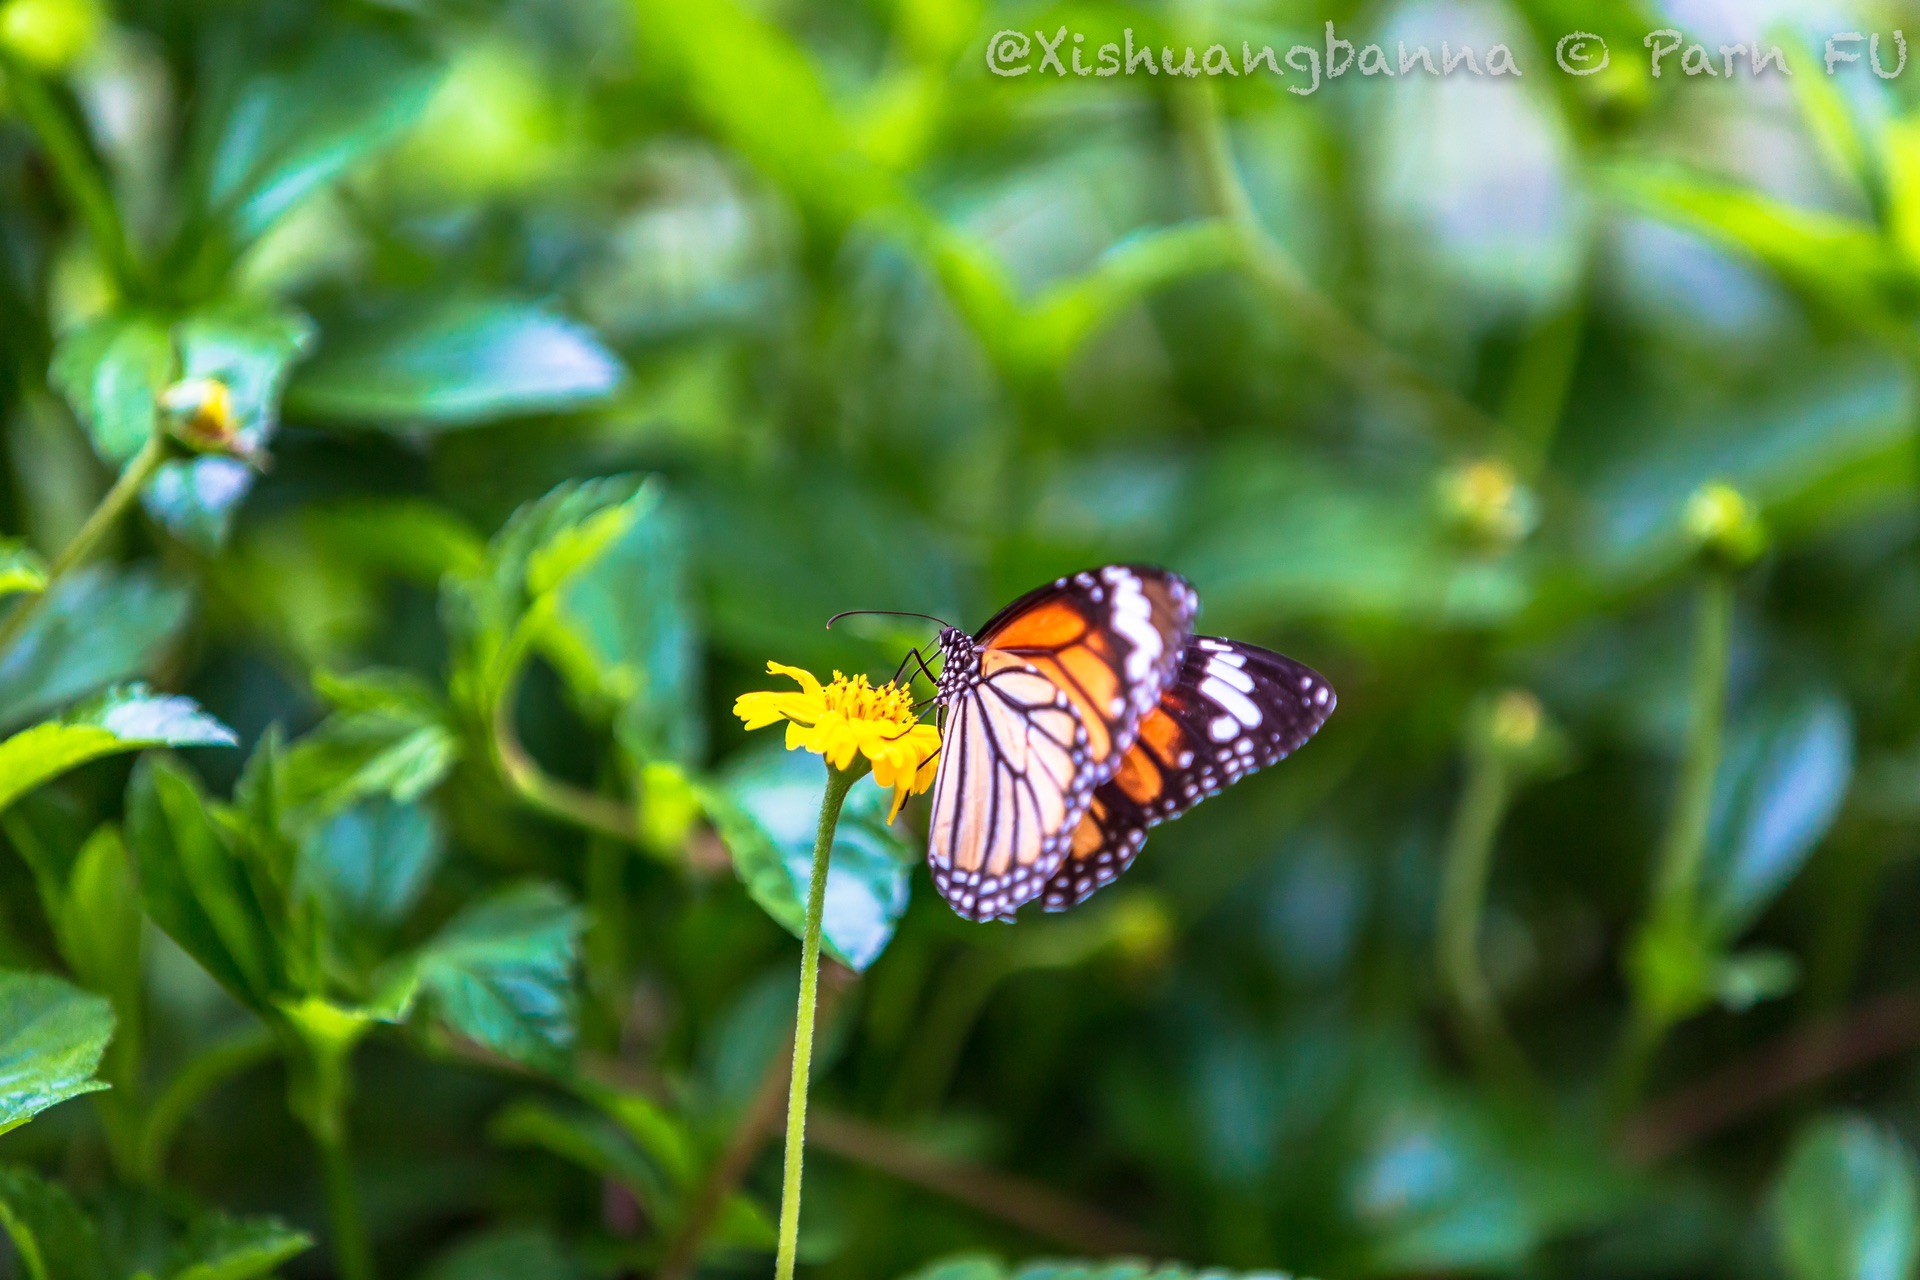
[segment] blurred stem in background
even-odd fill
[[[58,181],[123,295],[137,297],[143,292],[144,274],[135,258],[116,201],[76,114],[48,83],[14,55],[0,49],[0,69],[14,109],[36,136]]]
[[[288,1044],[290,1110],[311,1135],[321,1159],[336,1280],[375,1280],[373,1257],[352,1172],[347,1115],[352,1089],[350,1066],[351,1053],[369,1024],[317,999],[285,1010],[288,1020],[285,1036]]]
[[[1684,522],[1699,551],[1699,599],[1693,653],[1688,737],[1656,863],[1654,883],[1646,917],[1627,958],[1633,1008],[1616,1059],[1612,1090],[1615,1115],[1621,1115],[1637,1101],[1653,1058],[1670,1028],[1705,1006],[1712,997],[1719,946],[1711,922],[1703,917],[1699,891],[1724,730],[1736,573],[1763,551],[1767,535],[1749,501],[1727,485],[1710,483],[1689,500]]]
[[[1518,783],[1542,739],[1545,713],[1530,693],[1512,689],[1476,709],[1468,726],[1466,778],[1448,839],[1435,934],[1436,965],[1450,1005],[1461,1042],[1478,1069],[1491,1080],[1517,1086],[1532,1083],[1532,1073],[1503,1020],[1479,958],[1479,939],[1492,860],[1499,829]]]
[[[4,653],[18,637],[40,602],[47,598],[61,578],[88,559],[152,477],[175,452],[171,436],[157,427],[149,436],[146,443],[125,468],[70,541],[49,566],[45,587],[41,592],[24,598],[0,624],[0,653]]]
[[[833,841],[840,811],[851,785],[868,771],[866,757],[855,755],[853,767],[842,770],[829,765],[813,851],[802,950],[800,981],[788,1099],[788,1111],[775,1280],[792,1280],[796,1263],[802,1184],[807,1101],[815,1027],[822,924]]]
[[[507,644],[501,663],[502,676],[494,693],[490,722],[492,752],[499,772],[511,792],[542,813],[592,833],[597,833],[631,844],[640,837],[632,805],[580,788],[547,774],[521,744],[514,726],[513,712],[519,685],[519,676],[534,640],[534,622],[523,618]]]

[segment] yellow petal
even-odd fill
[[[789,676],[800,684],[804,693],[809,696],[818,696],[822,694],[822,687],[816,677],[803,669],[769,661],[767,667],[769,674],[779,674]]]

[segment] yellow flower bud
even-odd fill
[[[224,382],[214,378],[200,377],[182,380],[167,388],[160,398],[160,406],[168,416],[173,435],[198,452],[226,452],[231,450],[235,442],[237,431],[230,390]]]
[[[1484,458],[1461,464],[1443,473],[1437,484],[1440,509],[1450,525],[1474,542],[1497,548],[1505,548],[1525,538],[1537,524],[1537,502],[1510,465],[1500,458]]]
[[[1691,495],[1684,510],[1683,523],[1687,534],[1705,557],[1731,568],[1742,567],[1753,562],[1764,550],[1768,541],[1768,533],[1754,504],[1730,484],[1712,482],[1702,486]]]

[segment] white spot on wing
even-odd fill
[[[1239,690],[1232,687],[1217,676],[1210,675],[1199,684],[1199,691],[1229,713],[1241,724],[1250,728],[1260,725],[1262,718],[1259,708]]]
[[[1240,732],[1240,722],[1231,715],[1223,715],[1213,719],[1209,725],[1209,734],[1216,741],[1228,741]]]

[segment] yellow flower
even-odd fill
[[[875,688],[863,674],[848,677],[835,670],[832,682],[824,687],[810,672],[770,661],[768,673],[790,676],[801,686],[799,691],[755,691],[738,696],[733,710],[751,731],[787,720],[786,745],[788,750],[803,749],[823,756],[834,769],[846,770],[862,755],[871,765],[875,782],[895,792],[887,821],[892,822],[909,795],[926,791],[932,784],[940,738],[936,727],[914,721],[911,690],[890,682]]]

